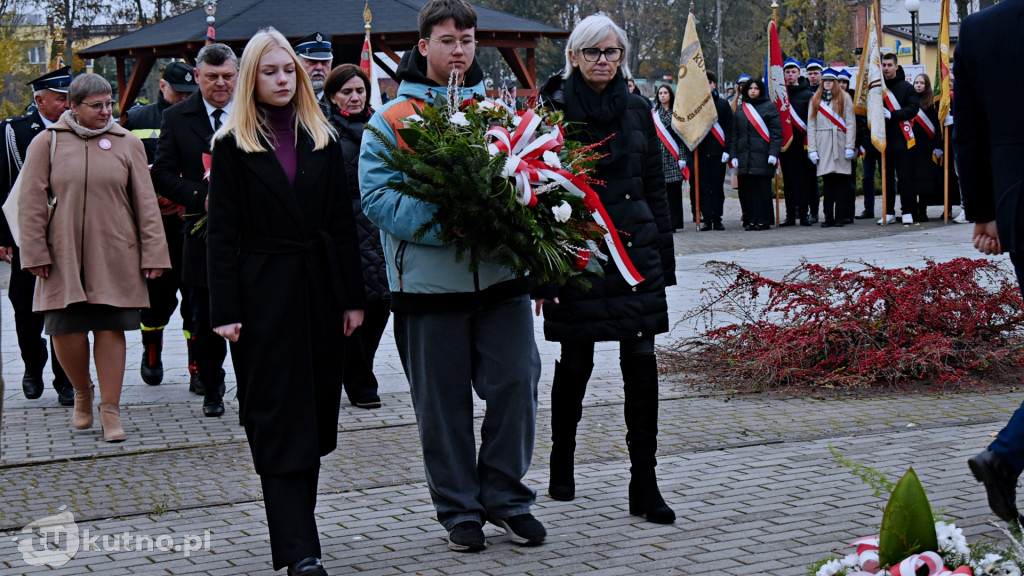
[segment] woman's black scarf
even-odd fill
[[[602,148],[610,154],[597,162],[598,166],[614,163],[627,153],[628,134],[634,127],[633,119],[627,112],[629,95],[627,84],[620,69],[616,75],[601,93],[595,92],[586,82],[579,71],[575,71],[565,82],[564,89],[566,121],[573,124],[572,129],[580,140],[586,143],[598,142],[613,135]]]

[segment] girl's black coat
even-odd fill
[[[632,288],[610,260],[604,264],[604,278],[588,273],[585,278],[593,285],[587,291],[564,286],[558,289],[559,305],[547,300],[544,306],[545,338],[552,341],[617,341],[644,338],[669,331],[665,287],[676,284],[673,236],[664,181],[660,141],[656,135],[649,102],[642,96],[630,95],[626,111],[632,118],[632,133],[618,134],[614,138],[628,138],[628,152],[614,164],[599,167],[592,177],[603,185],[593,185],[619,234],[628,255],[644,281]],[[554,76],[541,88],[544,104],[563,110],[566,104],[560,76]],[[607,253],[607,245],[601,249]]]
[[[249,440],[257,474],[283,474],[317,467],[320,457],[335,450],[342,383],[338,372],[344,347],[343,310],[364,308],[365,300],[359,252],[342,151],[336,140],[317,152],[305,132],[301,132],[297,148],[297,174],[293,186],[273,152],[243,153],[229,136],[214,144],[209,197],[209,283],[212,326],[242,323],[239,341],[230,346],[237,377],[241,419]]]

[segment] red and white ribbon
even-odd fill
[[[806,135],[808,130],[806,123],[799,117],[799,115],[794,112],[791,116],[793,124],[802,132]]]
[[[854,541],[851,545],[857,548],[858,563],[862,569],[849,576],[914,576],[918,568],[927,567],[928,571],[927,576],[972,576],[972,571],[968,566],[964,565],[952,570],[944,566],[942,559],[936,552],[929,551],[918,554],[913,554],[888,570],[881,569],[878,560],[878,545],[879,539],[875,537],[865,537]]]
[[[899,121],[901,131],[907,142],[907,147],[908,149],[916,145],[911,122],[905,120],[903,121]],[[890,112],[894,112],[902,107],[891,91],[885,91],[885,104]]]
[[[717,120],[713,125],[711,131],[722,147],[725,147],[725,134],[723,129]]]
[[[749,103],[744,103],[743,108],[745,115],[760,135],[765,141],[770,143],[770,137],[768,129],[764,121],[753,106]]]
[[[680,150],[678,144],[662,121],[659,114],[656,110],[652,110],[652,114],[657,134],[662,143],[670,152],[678,164],[680,157]],[[685,167],[680,170],[685,180],[689,180],[689,169]]]
[[[919,110],[917,115],[914,120],[923,128],[931,140],[935,138],[936,130],[934,125],[923,110]]]
[[[608,244],[611,257],[619,271],[628,284],[635,286],[644,280],[631,261],[615,228],[597,193],[588,185],[585,178],[571,173],[561,168],[554,168],[543,161],[543,154],[549,151],[557,154],[565,143],[561,127],[539,136],[535,135],[543,120],[533,110],[526,110],[513,134],[500,125],[489,129],[485,135],[493,140],[487,149],[491,157],[500,153],[508,155],[505,168],[507,175],[515,180],[520,203],[531,207],[537,204],[535,186],[554,184],[562,186],[571,193],[583,199],[584,206],[591,212],[596,223],[605,229],[604,239]]]
[[[819,106],[819,113],[838,127],[843,133],[847,133],[847,127],[845,121],[837,115],[830,105],[822,101]]]

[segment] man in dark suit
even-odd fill
[[[6,220],[0,217],[0,259],[11,264],[11,274],[8,294],[14,310],[17,337],[25,369],[21,385],[26,398],[33,399],[39,398],[44,390],[43,372],[47,359],[47,343],[40,336],[43,330],[43,316],[32,311],[35,276],[21,268],[20,255]],[[5,201],[21,169],[28,145],[36,135],[58,120],[65,110],[69,109],[67,91],[72,79],[69,67],[63,67],[31,81],[36,110],[23,116],[7,119],[0,124],[3,152],[0,162],[0,177],[4,178],[3,197]],[[56,354],[51,354],[54,377],[53,385],[58,394],[58,400],[61,406],[74,406],[74,391],[70,381],[57,359]]]
[[[186,100],[168,109],[164,113],[156,159],[152,171],[153,186],[158,194],[185,208],[186,215],[182,265],[182,280],[188,287],[195,341],[195,357],[204,390],[204,415],[214,417],[223,415],[224,372],[223,363],[227,353],[226,342],[211,330],[205,231],[192,232],[206,212],[207,204],[209,158],[204,163],[204,155],[210,155],[210,138],[229,115],[238,75],[237,57],[226,44],[212,44],[199,51],[195,73],[200,90]]]
[[[973,236],[975,248],[987,255],[1009,252],[1019,282],[1024,293],[1024,206],[1021,202],[1021,186],[1024,173],[1024,109],[1007,103],[1006,94],[1019,94],[1024,82],[1019,76],[1002,74],[1006,62],[1019,62],[1024,56],[1024,46],[1017,39],[1024,16],[1024,0],[1006,0],[963,19],[954,56],[955,85],[953,142],[963,201],[968,219],[975,221]],[[1016,506],[1016,482],[1024,467],[1024,406],[1020,406],[987,449],[968,461],[974,477],[985,484],[991,510],[1004,520],[1024,523]]]

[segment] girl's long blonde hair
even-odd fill
[[[266,144],[272,141],[261,111],[257,107],[255,89],[260,59],[269,51],[283,47],[294,62],[296,73],[296,91],[292,101],[295,111],[294,131],[298,139],[300,130],[305,131],[312,138],[315,151],[324,148],[336,135],[335,129],[329,124],[320,108],[305,70],[286,38],[272,26],[258,31],[246,45],[239,64],[239,79],[231,112],[227,120],[214,136],[214,142],[233,133],[238,148],[248,153],[267,152]]]

